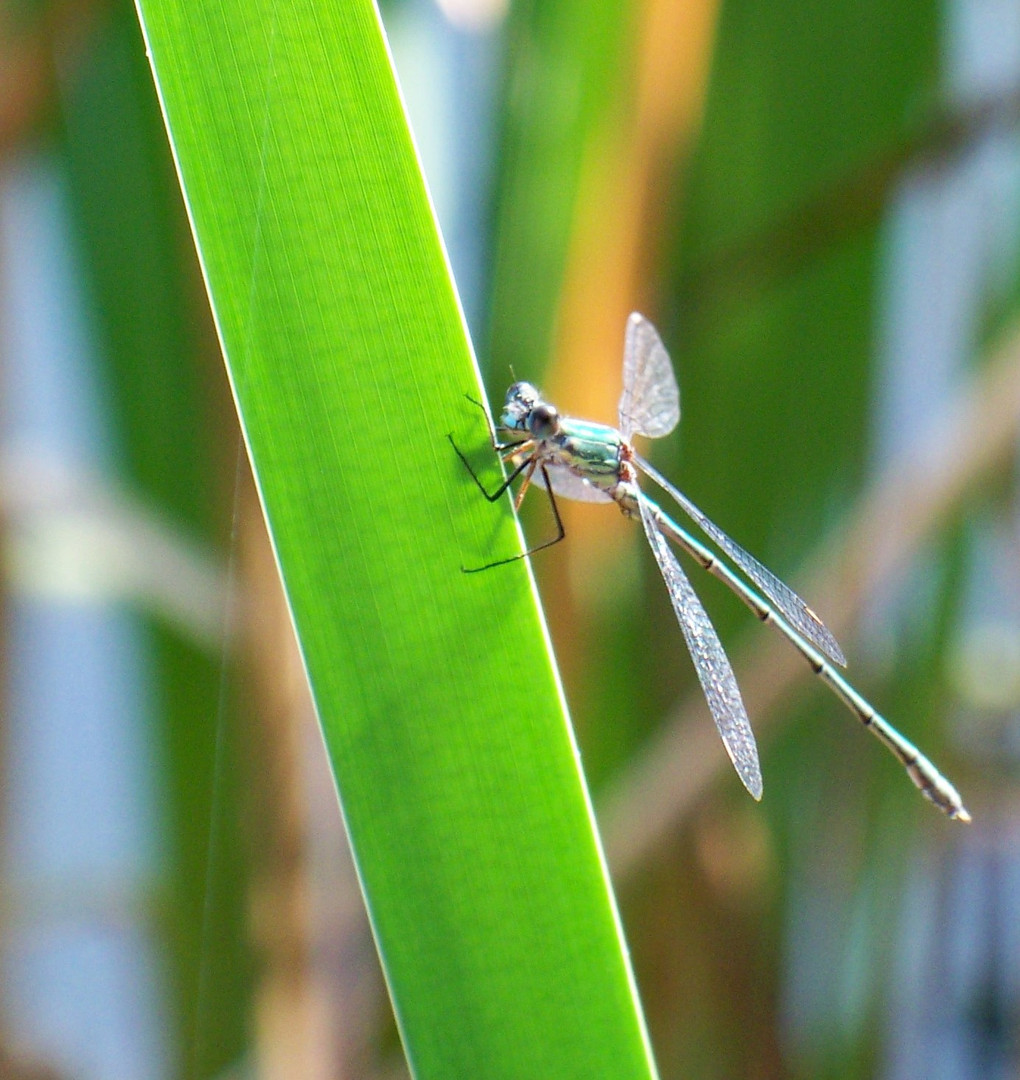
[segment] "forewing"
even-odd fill
[[[641,314],[634,312],[629,316],[626,329],[623,371],[623,390],[619,405],[619,428],[627,441],[635,434],[656,438],[667,435],[675,428],[680,416],[679,391],[669,356],[654,326]]]
[[[545,465],[554,494],[576,501],[595,502],[595,503],[612,502],[611,496],[589,483],[566,467],[546,460]],[[532,483],[545,490],[545,483],[540,469],[533,474]]]
[[[668,543],[658,528],[645,500],[642,495],[638,501],[645,532],[667,587],[674,610],[687,644],[706,698],[725,747],[742,782],[755,799],[761,799],[762,781],[756,743],[733,672],[712,624]]]
[[[728,536],[644,459],[635,454],[637,465],[669,495],[706,535],[712,539],[762,591],[797,632],[812,643],[834,662],[845,668],[846,659],[836,639],[814,612],[797,594],[757,560]]]

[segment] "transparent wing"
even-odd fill
[[[719,546],[762,591],[798,633],[812,643],[834,662],[845,668],[846,659],[836,639],[813,611],[796,593],[729,537],[644,459],[635,454],[634,459],[639,468],[664,490],[699,527],[709,537]]]
[[[667,587],[674,610],[687,644],[706,698],[725,747],[742,782],[755,799],[761,799],[762,781],[756,743],[733,672],[712,624],[668,543],[658,528],[645,498],[641,496],[638,501],[645,532]]]
[[[619,405],[619,428],[625,439],[630,440],[634,433],[655,438],[665,436],[676,427],[680,416],[679,391],[670,359],[654,326],[641,314],[634,312],[629,316],[626,329],[623,371],[623,390]]]
[[[597,502],[613,502],[611,496],[592,485],[565,466],[553,462],[545,461],[546,468],[554,494],[576,501]],[[532,483],[543,490],[546,486],[540,470],[536,470],[532,477]]]

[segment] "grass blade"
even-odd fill
[[[459,570],[520,544],[507,506],[494,509],[480,500],[445,439],[450,430],[468,447],[484,445],[484,424],[463,393],[477,390],[477,377],[373,6],[360,1],[341,5],[139,0],[142,20],[227,362],[409,1059],[417,1076],[649,1076],[653,1069],[572,739],[525,563],[477,576]]]

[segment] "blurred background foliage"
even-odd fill
[[[700,698],[660,580],[634,524],[599,506],[564,505],[568,540],[535,560],[663,1077],[992,1077],[1016,1072],[1019,968],[1015,770],[1020,682],[1020,589],[1014,478],[1018,399],[1020,264],[1020,13],[1008,0],[836,4],[543,0],[389,0],[382,14],[493,402],[515,374],[540,383],[567,412],[613,421],[625,316],[637,307],[659,324],[681,378],[683,424],[654,458],[725,530],[805,594],[844,642],[854,683],[958,782],[976,822],[966,831],[939,818],[799,662],[712,582],[694,579],[731,653],[762,747],[766,797],[755,806],[733,776]],[[400,1051],[236,430],[134,14],[123,0],[39,0],[0,7],[0,502],[4,557],[0,1073],[12,1076],[401,1076]],[[249,623],[226,636],[229,582],[251,598]],[[532,539],[551,527],[540,498],[524,514]]]

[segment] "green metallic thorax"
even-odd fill
[[[611,495],[622,479],[621,472],[628,448],[619,432],[612,427],[567,417],[562,417],[560,422],[559,431],[554,437],[543,441],[543,446],[550,457],[582,476],[592,485]]]

